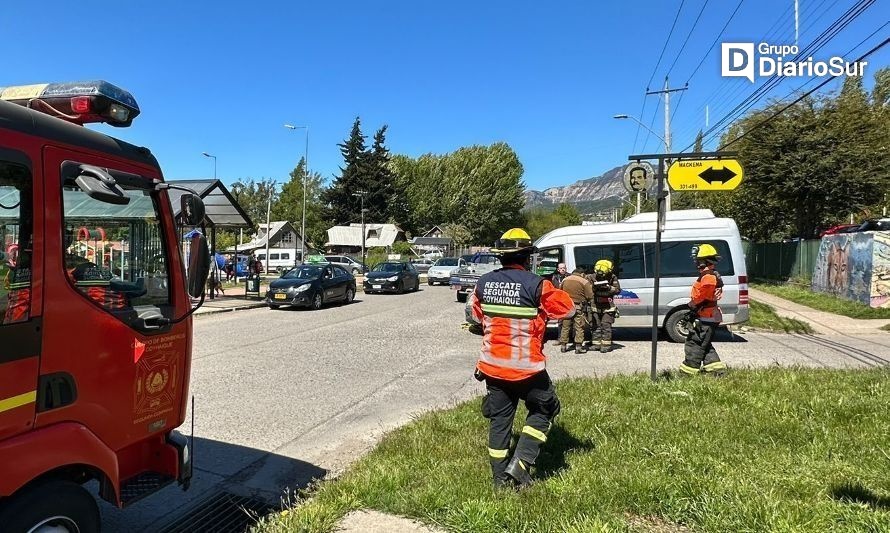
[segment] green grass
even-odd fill
[[[836,297],[828,294],[812,292],[809,286],[805,286],[792,283],[780,284],[763,282],[751,283],[751,287],[802,305],[816,309],[858,319],[873,319],[890,318],[890,308],[873,308],[861,303]]]
[[[564,409],[538,462],[537,483],[520,493],[492,490],[486,450],[487,423],[481,416],[479,398],[447,411],[433,412],[386,436],[379,445],[338,479],[320,484],[303,505],[263,520],[259,532],[330,531],[349,510],[368,508],[411,517],[450,531],[473,532],[517,531],[576,532],[599,531],[677,531],[679,526],[707,532],[752,531],[890,531],[890,379],[888,370],[842,371],[771,368],[766,370],[736,370],[721,378],[666,379],[653,384],[644,375],[620,376],[597,380],[574,379],[557,383]]]
[[[752,300],[750,303],[750,313],[747,325],[758,330],[763,330],[788,333],[814,333],[813,329],[808,323],[795,319],[779,317],[771,306]]]

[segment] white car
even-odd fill
[[[463,259],[455,257],[443,257],[436,261],[434,265],[430,267],[427,273],[428,279],[428,285],[432,286],[437,283],[448,285],[451,278],[465,262]]]

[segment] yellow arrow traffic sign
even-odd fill
[[[677,191],[719,191],[732,190],[738,187],[743,178],[743,169],[737,160],[727,159],[713,160],[678,160],[671,165],[668,171],[668,183],[671,189]]]

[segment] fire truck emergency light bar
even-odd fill
[[[0,87],[0,99],[22,105],[80,125],[93,122],[100,122],[119,127],[128,127],[140,112],[138,104],[129,92],[102,80],[95,81],[73,82]]]

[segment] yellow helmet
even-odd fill
[[[694,248],[694,257],[697,259],[719,259],[718,253],[714,246],[706,243],[698,246]]]
[[[613,265],[612,261],[605,259],[601,259],[595,263],[594,270],[597,274],[607,274],[611,273],[613,269]]]
[[[495,253],[506,254],[524,252],[533,253],[534,249],[530,236],[523,228],[511,228],[504,233],[501,238],[494,242],[494,246],[491,251]]]

